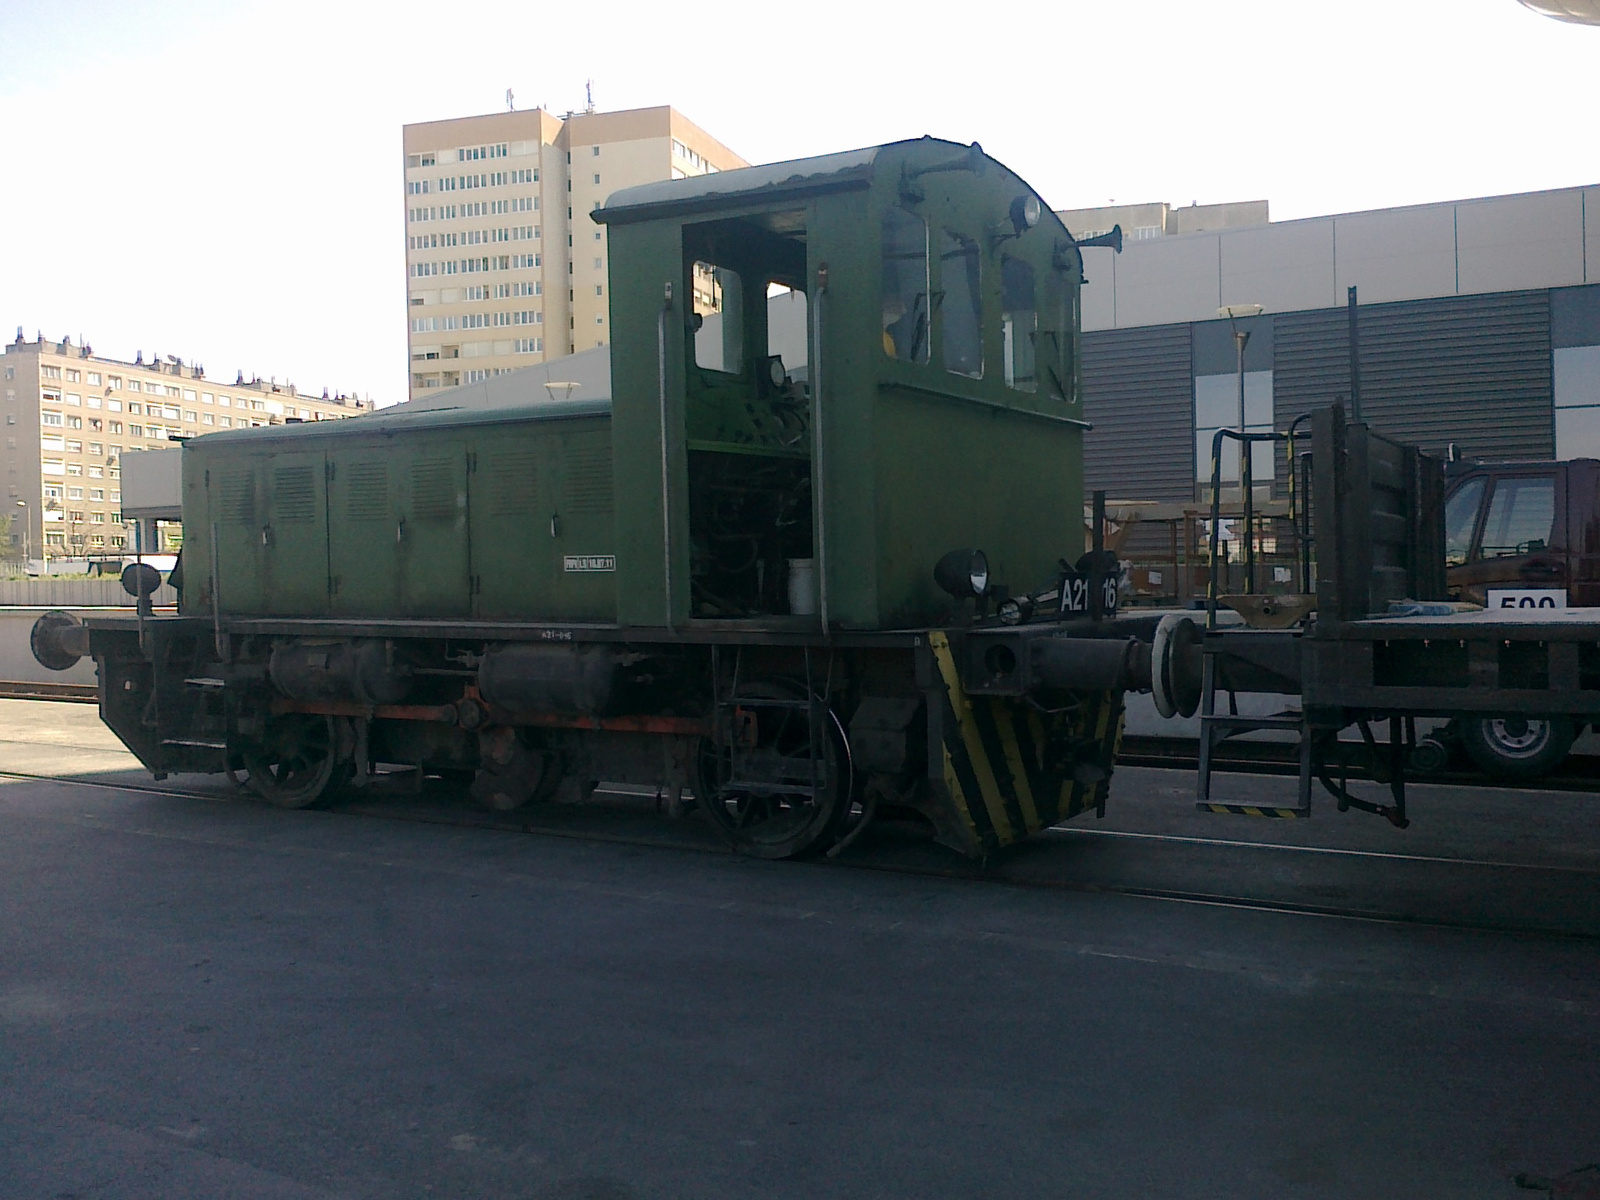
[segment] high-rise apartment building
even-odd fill
[[[117,553],[130,545],[121,514],[121,460],[127,453],[168,447],[176,440],[224,430],[347,417],[372,410],[372,402],[342,395],[303,396],[292,384],[239,376],[231,385],[208,381],[202,368],[173,357],[145,360],[142,351],[132,363],[95,355],[89,345],[74,345],[70,339],[24,341],[21,328],[0,357],[0,414],[4,440],[0,447],[0,472],[4,481],[4,514],[11,518],[9,552],[40,558]],[[151,551],[176,547],[145,545]]]
[[[404,129],[408,340],[411,392],[470,383],[523,366],[609,343],[606,231],[587,218],[612,192],[640,184],[746,166],[742,159],[669,106],[610,113],[582,112],[559,117],[538,109],[407,125]]]

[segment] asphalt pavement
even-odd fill
[[[0,702],[0,771],[79,775],[69,782],[0,778],[0,1197],[49,1200],[196,1197],[460,1197],[616,1200],[651,1197],[1508,1197],[1520,1172],[1553,1179],[1600,1158],[1600,943],[1592,937],[1499,932],[1192,903],[1154,896],[735,859],[692,839],[668,849],[337,812],[281,812],[246,803],[221,786],[200,797],[102,787],[139,778],[88,707]],[[1546,864],[1575,896],[1592,894],[1593,798],[1568,799],[1543,841],[1514,813],[1497,837],[1488,800],[1435,798],[1477,815],[1415,845],[1486,863],[1509,857],[1529,870],[1461,875],[1451,886],[1518,890]],[[1190,837],[1183,775],[1119,771],[1123,815],[1093,834],[1132,863],[1147,833]],[[1238,849],[1235,890],[1263,888],[1313,854]],[[1271,838],[1389,842],[1378,825],[1313,824]]]

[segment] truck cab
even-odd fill
[[[1446,541],[1448,580],[1453,597],[1495,608],[1600,607],[1600,459],[1576,459],[1571,461],[1474,464],[1453,469],[1446,501]]]
[[[1496,609],[1526,610],[1600,607],[1600,459],[1575,459],[1566,461],[1450,464],[1445,505],[1447,579],[1451,597]],[[1584,724],[1561,716],[1545,720],[1508,717],[1453,721],[1448,730],[1476,764],[1490,776],[1528,780],[1551,772],[1565,759]]]

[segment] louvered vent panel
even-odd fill
[[[255,521],[255,483],[253,470],[224,474],[220,481],[220,523],[234,525],[253,525]]]
[[[611,454],[608,446],[585,446],[568,450],[564,456],[566,507],[570,513],[609,516],[613,513],[613,487]]]
[[[455,463],[449,459],[438,458],[419,460],[410,467],[411,515],[415,520],[440,521],[450,520],[455,517],[457,492],[455,481]]]
[[[315,494],[312,466],[277,467],[273,471],[273,519],[280,523],[309,523],[315,520]]]
[[[1190,501],[1195,497],[1192,362],[1190,325],[1182,324],[1085,333],[1082,338],[1083,415],[1094,425],[1084,438],[1085,492],[1103,488],[1111,499]]]
[[[388,484],[388,465],[382,462],[359,462],[348,467],[348,493],[346,513],[349,519],[357,521],[381,520],[387,516],[389,511]]]
[[[537,470],[535,453],[529,450],[496,454],[489,459],[487,472],[491,515],[499,517],[526,516],[531,510],[537,496]]]

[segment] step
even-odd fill
[[[1252,817],[1293,819],[1307,818],[1312,814],[1308,805],[1306,808],[1235,804],[1219,802],[1197,802],[1196,807],[1198,811],[1214,814],[1236,815]]]

